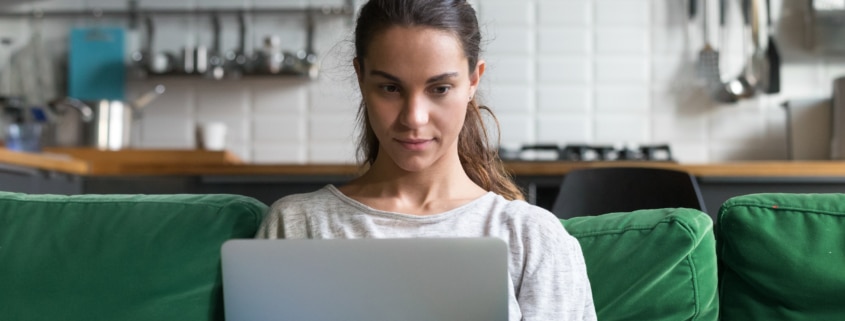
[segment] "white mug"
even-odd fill
[[[225,149],[226,145],[226,138],[227,128],[225,123],[221,122],[207,122],[197,125],[196,131],[197,137],[197,147],[200,149],[215,151],[220,151]]]

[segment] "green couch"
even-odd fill
[[[845,320],[845,195],[807,195],[761,194],[733,198],[723,205],[715,226],[708,215],[691,209],[662,209],[572,218],[562,223],[581,242],[600,321],[621,320]],[[268,207],[249,197],[233,195],[30,195],[0,192],[0,320],[223,320],[219,249],[226,239],[252,237]]]
[[[0,321],[60,320],[223,320],[220,264],[220,247],[226,239],[253,237],[267,209],[266,205],[251,198],[233,195],[84,195],[78,196],[30,195],[0,192]]]
[[[845,194],[756,194],[731,198],[721,207],[715,227],[708,215],[692,209],[665,209],[609,214],[591,217],[578,217],[563,221],[569,232],[580,241],[584,253],[599,320],[833,320],[845,320]]]

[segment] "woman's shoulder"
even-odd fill
[[[493,207],[499,210],[494,211],[513,227],[517,227],[530,230],[540,230],[540,232],[544,232],[552,230],[563,230],[563,226],[559,218],[546,209],[522,200],[509,200],[497,194],[493,200],[494,204],[495,203]]]
[[[292,194],[282,197],[273,203],[270,207],[271,213],[277,213],[283,209],[287,211],[293,211],[323,206],[327,203],[337,199],[336,194],[332,191],[337,189],[331,185],[327,185],[319,189],[311,192]]]
[[[513,251],[531,253],[546,253],[554,253],[570,255],[578,245],[578,241],[566,230],[561,220],[548,210],[522,200],[508,200],[496,194],[497,211],[493,214],[498,216],[509,240]]]
[[[293,194],[287,195],[274,202],[271,206],[256,235],[257,238],[266,238],[270,239],[285,238],[297,238],[307,234],[301,227],[308,218],[310,212],[319,211],[321,206],[324,207],[332,196],[331,187],[327,186],[313,192]]]

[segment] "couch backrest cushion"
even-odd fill
[[[687,209],[658,209],[573,218],[563,221],[567,231],[579,240],[584,254],[598,317],[601,321],[624,320],[716,320],[718,315],[717,276],[715,249],[715,240],[712,229],[712,222],[708,215],[697,210]]]
[[[251,198],[233,195],[83,195],[76,196],[30,195],[0,192],[0,320],[223,320],[220,265],[219,261],[221,244],[228,239],[253,237],[268,206]]]
[[[717,221],[718,253],[720,260],[720,292],[721,312],[723,320],[845,320],[845,222],[845,194],[756,194],[733,198],[722,204]]]

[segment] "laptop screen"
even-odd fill
[[[406,239],[301,240],[229,240],[222,246],[222,267],[225,314],[227,320],[247,321],[258,320],[292,320],[325,321],[331,320],[406,321],[503,321],[508,319],[508,296],[507,246],[504,241],[492,238],[448,238],[434,239],[410,238]]]

